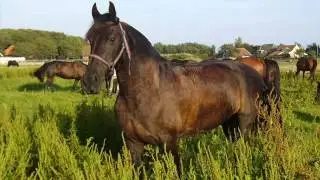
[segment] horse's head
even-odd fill
[[[45,73],[41,72],[41,68],[37,69],[33,74],[36,78],[37,77],[40,82],[44,82],[44,77]]]
[[[91,50],[90,60],[88,66],[87,70],[82,80],[82,86],[83,90],[87,93],[99,93],[102,82],[109,79],[109,75],[111,71],[113,72],[114,67],[120,59],[125,49],[129,57],[130,52],[129,52],[126,38],[125,33],[122,28],[122,26],[117,17],[115,8],[112,2],[110,2],[109,7],[109,13],[102,14],[101,15],[97,9],[96,4],[93,5],[92,10],[92,15],[94,22],[87,33],[86,38],[90,42]]]

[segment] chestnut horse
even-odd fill
[[[304,77],[305,71],[309,71],[310,73],[310,75],[309,80],[310,78],[313,82],[315,78],[315,73],[317,66],[317,62],[316,58],[315,58],[311,56],[306,56],[304,57],[299,58],[297,63],[296,64],[297,71],[296,72],[296,76],[299,75],[300,71],[304,72],[303,73],[303,79]]]
[[[96,4],[93,5],[92,14],[94,22],[88,31],[86,37],[91,45],[91,59],[86,72],[81,82],[84,91],[91,94],[99,93],[102,82],[106,80],[106,75],[115,68],[120,88],[115,105],[116,116],[124,133],[125,141],[135,163],[140,162],[141,156],[144,151],[144,145],[149,144],[157,145],[166,144],[165,148],[173,153],[175,162],[179,169],[179,158],[177,148],[177,142],[180,137],[188,135],[193,135],[203,131],[209,131],[221,125],[226,136],[232,140],[237,140],[240,135],[246,135],[250,132],[255,130],[258,115],[256,101],[265,99],[268,93],[262,77],[253,69],[243,64],[229,61],[208,61],[201,63],[195,63],[185,66],[177,65],[161,57],[146,37],[130,25],[119,21],[114,5],[110,2],[109,13],[100,14],[97,9]]]
[[[47,62],[45,63],[38,69],[34,72],[34,76],[35,76],[41,81],[39,82],[44,82],[45,75],[47,77],[46,86],[51,87],[53,83],[55,75],[64,79],[75,79],[73,86],[73,88],[75,88],[77,84],[82,78],[85,73],[87,66],[87,65],[80,61],[69,62],[63,61],[50,61],[52,62]]]
[[[271,92],[271,97],[276,105],[276,109],[279,114],[279,121],[280,125],[283,125],[283,121],[280,112],[280,102],[281,98],[280,87],[280,78],[281,78],[279,65],[276,61],[268,59],[261,60],[260,58],[254,56],[250,56],[250,57],[239,58],[237,59],[240,63],[245,64],[256,70],[264,80],[264,81],[267,86],[269,90],[267,91]]]
[[[280,96],[280,69],[278,64],[276,61],[268,59],[262,60],[260,58],[253,56],[249,57],[239,58],[237,60],[241,63],[249,66],[256,70],[263,78],[268,88],[273,88],[275,99],[279,100]]]

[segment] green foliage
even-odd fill
[[[259,47],[260,46],[252,45],[251,45],[247,43],[243,42],[242,38],[240,37],[239,37],[235,39],[234,46],[236,48],[244,48],[248,50],[251,54],[256,55],[257,55]]]
[[[78,58],[82,57],[82,52],[85,44],[82,38],[73,36],[68,36],[62,33],[44,31],[25,29],[20,29],[16,30],[10,29],[0,29],[0,48],[2,49],[9,44],[13,44],[16,48],[16,56],[24,56],[28,59],[50,59],[55,58],[59,55],[68,58]]]
[[[0,179],[131,179],[178,179],[172,154],[162,153],[158,147],[146,146],[144,165],[134,167],[128,150],[123,145],[119,125],[113,113],[114,97],[108,98],[103,95],[87,96],[72,90],[72,81],[56,78],[54,91],[46,91],[36,79],[29,76],[28,72],[32,72],[37,67],[7,68],[1,67],[0,74],[7,74],[0,79]],[[241,139],[234,144],[227,141],[221,128],[192,137],[183,138],[179,142],[179,151],[183,165],[181,179],[320,179],[320,105],[314,102],[316,84],[298,77],[294,78],[292,72],[286,73],[282,72],[281,82],[282,98],[281,112],[285,122],[284,132],[278,126],[274,111],[269,117],[260,109],[261,115],[268,117],[268,129],[250,137],[248,141]]]
[[[217,54],[217,57],[221,58],[224,57],[230,57],[232,54],[237,53],[237,49],[235,48],[233,44],[225,44],[221,46]]]
[[[235,48],[241,48],[243,44],[242,38],[241,37],[237,37],[235,40],[234,44]]]
[[[318,56],[320,56],[320,47],[315,43],[311,43],[313,44],[307,45],[306,52],[307,53],[310,55],[311,55],[315,57],[317,54],[318,51]]]
[[[154,47],[159,53],[164,54],[168,54],[185,53],[192,54],[200,57],[203,59],[209,57],[213,55],[213,51],[212,48],[206,45],[195,43],[185,43],[174,45],[170,44],[166,45],[161,43],[156,43],[155,42]]]
[[[300,57],[304,56],[305,50],[301,48],[302,49],[298,49],[295,53],[296,55]]]
[[[177,53],[173,54],[162,54],[160,55],[169,60],[173,59],[186,60],[191,60],[200,61],[203,59],[200,57],[192,54],[186,53]]]

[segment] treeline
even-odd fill
[[[206,45],[195,43],[184,43],[175,45],[169,44],[156,43],[155,42],[154,47],[159,53],[164,54],[170,54],[187,53],[191,54],[204,58],[212,56],[215,52],[215,48],[214,46],[212,47]]]
[[[16,30],[12,29],[0,29],[0,51],[2,52],[4,48],[10,44],[14,45],[16,49],[15,56],[23,56],[29,59],[53,59],[58,57],[63,58],[82,58],[83,54],[88,48],[84,41],[81,37],[71,36],[66,35],[63,33],[43,31],[38,30],[24,29],[20,29]]]

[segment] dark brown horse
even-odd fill
[[[9,60],[8,63],[7,67],[8,65],[8,67],[13,66],[19,67],[19,65],[17,61],[13,60]]]
[[[276,108],[279,114],[279,122],[282,126],[283,124],[283,120],[281,116],[280,109],[281,92],[280,87],[280,77],[281,77],[280,73],[280,69],[278,64],[276,61],[268,59],[261,60],[260,58],[253,56],[249,57],[239,58],[237,60],[241,63],[249,66],[254,69],[263,77],[264,81],[268,88],[268,91],[271,92],[271,97],[276,105]]]
[[[309,71],[310,72],[310,76],[309,79],[311,79],[313,81],[315,78],[315,73],[317,66],[317,62],[316,58],[315,58],[311,56],[307,56],[299,58],[297,63],[296,64],[297,71],[296,72],[296,76],[299,75],[300,71],[304,72],[303,73],[303,79],[304,77],[305,71]]]
[[[39,82],[44,82],[45,76],[47,77],[46,84],[49,87],[51,87],[53,83],[54,79],[55,76],[62,77],[60,78],[67,79],[75,79],[74,83],[73,88],[75,88],[77,84],[82,78],[85,73],[87,66],[87,65],[80,61],[69,62],[63,61],[50,61],[52,62],[47,62],[45,63],[38,69],[34,72],[34,76],[35,76],[41,81]]]
[[[229,61],[208,61],[185,66],[176,65],[162,58],[145,36],[128,24],[118,21],[114,5],[110,1],[109,13],[99,14],[95,3],[91,11],[94,21],[86,36],[91,45],[91,60],[82,81],[82,88],[88,93],[98,93],[107,73],[115,68],[120,88],[115,107],[117,118],[123,131],[126,144],[132,155],[134,162],[140,162],[145,143],[157,145],[166,144],[165,148],[173,153],[176,164],[180,164],[177,148],[177,140],[182,136],[191,135],[210,130],[222,125],[225,135],[233,140],[237,139],[240,134],[246,135],[254,129],[257,117],[257,109],[256,102],[257,98],[265,98],[268,93],[262,77],[253,69],[243,64]]]
[[[320,83],[318,80],[317,85],[316,94],[315,101],[320,102]]]

